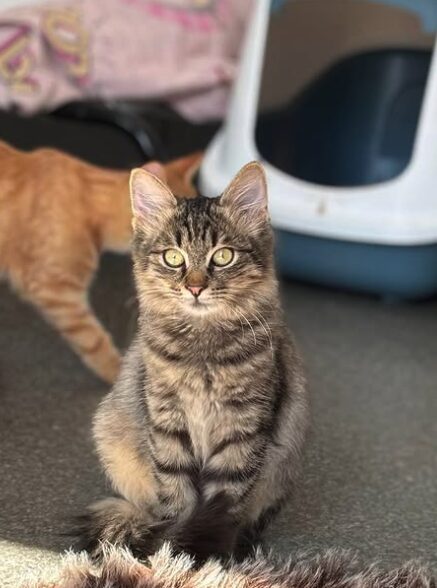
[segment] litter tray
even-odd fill
[[[270,8],[270,0],[258,0],[244,48],[240,73],[235,85],[227,120],[209,147],[200,172],[200,189],[209,197],[221,192],[238,169],[246,162],[255,159],[263,161],[268,177],[272,221],[277,233],[276,248],[279,271],[286,276],[327,285],[359,290],[392,298],[420,298],[437,293],[437,167],[435,155],[437,139],[437,63],[434,52],[394,48],[367,52],[347,57],[323,73],[300,93],[298,97],[272,111],[257,115],[259,89]]]

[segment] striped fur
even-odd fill
[[[161,550],[144,562],[137,561],[127,550],[105,546],[103,563],[96,565],[84,554],[67,556],[59,580],[47,583],[41,580],[25,588],[230,588],[436,588],[436,577],[429,568],[413,562],[387,572],[376,565],[365,566],[347,552],[332,550],[316,556],[299,556],[283,560],[259,553],[239,564],[233,563],[223,564],[217,561],[208,561],[199,568],[188,555],[174,555],[169,545],[164,545]]]
[[[49,149],[41,149],[28,153],[18,151],[0,142],[0,276],[5,275],[18,293],[37,308],[43,315],[62,335],[89,368],[106,381],[112,382],[118,373],[120,358],[110,336],[97,319],[88,301],[88,288],[98,265],[102,250],[128,252],[131,240],[131,211],[128,192],[128,172],[106,170],[87,164],[61,152]],[[168,164],[164,170],[155,163],[149,164],[152,170],[163,174],[178,194],[195,195],[191,179],[199,163],[199,154]]]
[[[127,545],[137,553],[152,553],[163,539],[171,539],[178,548],[204,558],[210,553],[234,552],[261,532],[291,491],[298,472],[307,423],[307,399],[301,361],[283,323],[273,262],[273,239],[267,211],[267,198],[264,174],[259,164],[248,164],[219,199],[176,200],[165,186],[146,172],[136,171],[132,177],[132,194],[135,216],[134,257],[135,275],[140,307],[139,332],[126,356],[120,378],[97,412],[94,429],[98,452],[107,475],[119,497],[94,504],[82,522],[82,546],[98,555],[101,541]],[[222,246],[232,247],[236,252],[230,267],[212,267],[211,254]],[[165,266],[162,255],[170,246],[183,252],[186,264],[176,270]],[[194,280],[205,289],[197,300],[188,289]]]

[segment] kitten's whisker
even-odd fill
[[[238,311],[235,307],[233,310],[242,316],[249,326],[252,332],[254,340],[254,344],[256,345],[256,335],[254,330],[253,327],[250,322],[247,318],[242,311]]]
[[[242,332],[243,342],[245,339],[245,334],[243,322],[242,323],[241,319],[235,310],[229,306],[228,305],[229,310],[231,310],[237,317],[240,323],[241,328]]]
[[[186,325],[184,326],[179,328],[178,332],[181,333],[185,333],[192,330],[191,325]]]
[[[176,298],[181,296],[181,293],[179,293],[175,291],[166,291],[162,289],[157,288],[153,288],[151,289],[147,288],[145,291],[145,295],[152,294],[158,294],[161,296],[173,297]]]
[[[266,320],[260,312],[254,311],[253,317],[254,315],[254,317],[261,326],[265,332],[268,339],[272,354],[273,354],[273,348],[272,335],[270,327]]]

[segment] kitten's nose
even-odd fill
[[[187,285],[186,288],[190,291],[193,296],[197,298],[204,289],[203,287],[199,286],[193,286]]]
[[[198,269],[193,268],[192,270],[188,272],[185,282],[185,286],[190,293],[197,299],[200,295],[203,290],[207,287],[208,283],[206,273]]]

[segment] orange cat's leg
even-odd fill
[[[61,279],[48,280],[47,276],[44,284],[34,284],[30,291],[24,291],[25,297],[38,307],[47,320],[56,328],[69,343],[85,364],[101,378],[111,384],[118,374],[120,363],[120,356],[112,341],[110,336],[95,316],[87,300],[87,292],[85,288],[79,288],[73,279]]]

